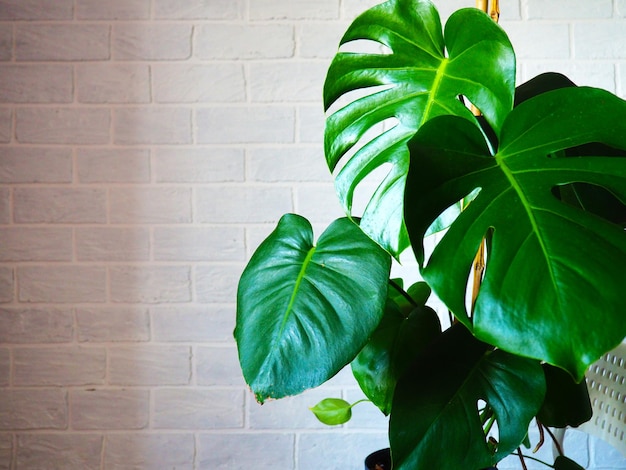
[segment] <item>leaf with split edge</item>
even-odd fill
[[[626,202],[626,157],[591,155],[563,158],[553,157],[560,151],[594,141],[626,150],[626,102],[603,90],[582,87],[560,89],[541,94],[521,104],[510,113],[503,125],[498,152],[492,157],[479,130],[467,121],[451,116],[439,117],[422,127],[410,144],[412,158],[405,204],[406,221],[423,275],[433,290],[463,323],[471,327],[478,338],[515,354],[539,359],[568,370],[577,380],[581,379],[587,366],[626,336],[626,323],[623,319],[622,294],[626,286],[623,268],[626,263],[626,235],[620,226],[560,201],[551,191],[560,184],[587,183],[604,187],[622,202]],[[426,229],[438,213],[476,188],[481,192],[455,221],[425,264],[422,241]],[[477,298],[474,316],[471,321],[465,309],[465,288],[472,260],[483,237],[493,230],[485,277]]]
[[[394,391],[397,381],[418,354],[441,333],[441,326],[436,312],[431,308],[425,305],[426,298],[421,299],[424,303],[416,303],[405,313],[406,306],[402,307],[393,299],[394,286],[390,286],[389,297],[382,320],[367,343],[351,364],[353,373],[361,389],[368,398],[386,415],[390,413]],[[413,290],[418,296],[425,296],[427,285],[422,282],[413,285],[407,291]]]
[[[391,257],[363,233],[355,223],[346,218],[338,219],[329,226],[314,246],[311,224],[302,217],[289,213],[281,218],[275,230],[259,247],[250,260],[240,279],[237,296],[237,321],[235,333],[243,375],[259,401],[293,395],[323,383],[351,361],[363,346],[380,320],[387,293]]]
[[[457,324],[448,330],[418,358],[397,384],[390,421],[390,440],[395,470],[471,468],[476,470],[493,465],[518,447],[525,438],[529,424],[542,403],[545,385],[541,367],[536,361],[514,356],[480,342],[461,324]],[[499,435],[496,451],[487,444],[478,409],[479,401],[484,401],[495,414]],[[445,445],[445,452],[440,451]]]
[[[390,0],[367,11],[354,21],[341,40],[341,44],[360,39],[372,40],[390,48],[391,54],[379,54],[339,52],[331,63],[324,87],[324,100],[326,109],[347,93],[379,86],[383,88],[350,103],[327,117],[325,133],[325,152],[329,168],[334,172],[340,161],[344,164],[335,176],[335,184],[344,209],[351,216],[355,188],[376,169],[390,163],[390,169],[370,199],[362,216],[361,228],[396,257],[409,245],[402,215],[403,194],[408,164],[407,142],[423,122],[439,114],[455,114],[474,121],[473,116],[458,98],[462,94],[479,107],[492,127],[499,130],[506,114],[512,108],[515,71],[514,52],[504,31],[481,11],[471,8],[459,10],[450,17],[442,34],[439,16],[431,2],[423,0]],[[360,142],[364,135],[390,118],[398,119],[398,123],[361,147]]]

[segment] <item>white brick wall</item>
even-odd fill
[[[321,88],[325,72],[341,34],[352,18],[377,0],[0,0],[0,469],[56,468],[65,470],[142,469],[360,469],[363,456],[386,444],[385,420],[365,404],[356,408],[354,422],[333,431],[318,423],[307,409],[325,396],[362,397],[346,370],[321,389],[258,407],[242,381],[233,340],[236,283],[247,258],[284,212],[299,211],[320,228],[341,213],[322,156]],[[626,94],[626,0],[504,0],[501,22],[510,34],[521,62],[519,77],[525,79],[546,70],[563,71],[579,82]],[[601,442],[575,435],[576,450],[590,469],[624,469],[624,461]],[[444,17],[458,7],[473,6],[473,0],[437,0]]]

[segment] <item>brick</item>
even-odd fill
[[[124,307],[85,307],[76,309],[77,336],[79,342],[118,342],[123,341],[130,342],[150,340],[150,327],[148,311],[144,308]]]
[[[347,468],[354,467],[356,462],[362,463],[369,454],[379,449],[389,447],[387,434],[383,432],[378,433],[372,432],[365,433],[361,432],[340,433],[328,432],[302,433],[299,438],[298,453],[297,457],[300,469],[305,470],[317,469],[326,462],[333,462],[334,468]]]
[[[102,189],[45,188],[16,188],[14,192],[14,219],[18,223],[106,223],[106,192]]]
[[[254,63],[249,65],[249,77],[250,97],[253,102],[302,102],[307,101],[320,102],[322,95],[323,85],[327,70],[327,64],[323,62],[291,62],[287,63]]]
[[[73,347],[61,347],[17,348],[13,350],[14,384],[20,386],[45,386],[95,385],[104,383],[106,368],[106,353],[104,348],[85,348],[71,346]]]
[[[234,59],[238,60],[253,59],[288,58],[293,56],[295,48],[294,27],[287,25],[261,25],[227,24],[212,24],[198,27],[195,39],[194,55],[201,59]]]
[[[73,338],[73,312],[71,308],[39,308],[17,307],[7,307],[0,309],[0,343],[30,344],[43,343],[60,343],[71,342]]]
[[[217,20],[235,19],[242,18],[245,5],[243,0],[212,0],[208,2],[204,0],[189,0],[185,2],[179,2],[175,0],[155,0],[155,17],[159,19],[219,19]]]
[[[571,61],[566,61],[536,62],[530,61],[526,62],[524,69],[524,74],[526,79],[530,79],[542,73],[550,71],[563,73],[579,86],[592,86],[606,89],[612,92],[616,92],[616,84],[614,66],[610,63],[600,63],[593,61]]]
[[[336,218],[341,217],[345,215],[335,192],[333,185],[330,183],[325,185],[319,184],[320,185],[302,186],[297,188],[295,196],[295,212],[303,216],[308,219],[313,223],[327,224]]]
[[[207,303],[233,302],[236,298],[236,287],[243,268],[241,265],[213,265],[209,266],[198,266],[196,269],[196,279],[195,288],[197,301]]]
[[[130,389],[117,389],[97,390],[71,390],[70,397],[71,427],[76,430],[122,430],[143,429],[147,427],[149,420],[149,410],[150,402],[148,390]]]
[[[54,303],[97,302],[104,302],[106,298],[106,273],[103,267],[65,266],[48,266],[21,266],[17,268],[18,290],[18,299],[22,302],[50,302]]]
[[[114,140],[116,144],[130,145],[139,144],[186,144],[191,143],[191,110],[183,108],[123,108],[114,110],[114,120],[113,124]]]
[[[245,187],[237,185],[232,186],[198,188],[195,194],[195,203],[198,221],[206,223],[259,223],[276,222],[284,213],[293,211],[291,189],[283,187]]]
[[[0,470],[11,470],[12,466],[13,446],[13,436],[10,434],[0,434]]]
[[[596,0],[592,2],[583,1],[561,0],[555,0],[548,2],[537,0],[529,0],[527,5],[528,17],[529,20],[537,19],[541,20],[550,19],[565,19],[563,20],[578,19],[609,18],[612,16],[613,10],[612,0]]]
[[[198,182],[203,183],[244,181],[244,153],[242,149],[230,148],[211,148],[178,149],[158,148],[154,152],[152,164],[156,182]]]
[[[294,141],[295,114],[293,108],[285,107],[253,107],[247,108],[225,107],[200,108],[196,111],[197,135],[197,142],[214,144],[227,143],[241,144],[246,143],[288,143]]]
[[[180,223],[186,223],[191,222],[191,192],[189,188],[177,187],[156,188],[152,187],[135,187],[131,188],[115,188],[110,190],[110,217],[112,223],[145,224]]]
[[[339,17],[339,2],[336,0],[257,0],[250,4],[250,19],[255,20],[286,19],[335,19]]]
[[[333,58],[338,51],[340,40],[348,26],[348,23],[310,22],[304,22],[299,25],[297,33],[298,41],[298,56],[303,58],[328,59]]]
[[[189,302],[191,298],[190,274],[188,266],[149,266],[145,267],[127,266],[115,266],[110,268],[111,300],[115,302],[144,303],[156,303]]]
[[[13,134],[13,113],[12,109],[4,108],[6,109],[0,109],[0,143],[8,143],[11,141]]]
[[[234,346],[230,347],[197,347],[194,356],[196,363],[197,384],[204,386],[234,386],[245,387],[245,382],[243,378],[238,359],[237,350]]]
[[[2,149],[2,164],[0,168],[0,183],[70,183],[72,179],[72,154],[71,149],[43,148],[36,147],[21,146],[17,147],[10,147]]]
[[[0,65],[0,74],[2,78],[0,85],[0,102],[7,103],[70,103],[73,99],[73,74],[72,67],[68,65],[45,65],[35,64],[9,65]]]
[[[515,49],[517,59],[561,59],[570,57],[569,32],[569,27],[566,23],[536,22],[508,22],[502,24],[510,39]]]
[[[29,107],[16,110],[16,137],[19,142],[24,143],[47,144],[103,144],[109,142],[110,115],[109,110],[101,108],[55,108]]]
[[[247,180],[262,182],[292,182],[296,181],[309,182],[327,182],[332,181],[332,177],[327,167],[322,147],[303,147],[277,148],[266,147],[249,150],[247,158]]]
[[[203,433],[198,436],[198,455],[197,459],[199,468],[209,468],[217,470],[226,470],[234,468],[253,468],[259,465],[259,456],[263,456],[262,461],[265,468],[287,469],[294,468],[294,435],[286,433],[273,433],[255,434],[249,433],[209,434]],[[324,465],[327,465],[329,461],[325,461]],[[321,464],[319,468],[324,468]]]
[[[380,3],[380,0],[342,0],[342,18],[351,21],[366,10]],[[443,19],[444,8],[452,9],[451,4],[455,4],[457,9],[468,5],[466,0],[447,0],[443,5],[437,4],[438,9],[441,13]]]
[[[82,183],[148,183],[150,179],[150,162],[149,149],[126,149],[122,148],[104,149],[78,148],[76,158],[78,179]]]
[[[0,386],[5,387],[10,384],[11,364],[10,350],[7,348],[0,348]],[[1,437],[0,440],[0,470],[2,467],[2,444]]]
[[[140,345],[142,346],[126,346],[110,347],[109,352],[109,383],[116,385],[139,385],[143,386],[172,385],[185,385],[189,383],[191,378],[191,348],[184,346]]]
[[[80,227],[75,229],[75,236],[76,256],[78,261],[147,261],[150,255],[149,232],[148,228],[106,227]]]
[[[193,434],[139,434],[124,433],[120,434],[111,434],[107,436],[104,458],[103,470],[116,470],[125,468],[152,470],[157,464],[159,468],[169,468],[179,470],[190,470],[194,468],[195,443]]]
[[[315,389],[313,390],[308,390],[298,395],[284,398],[280,400],[272,400],[268,401],[261,406],[255,403],[250,406],[249,413],[249,421],[250,429],[256,430],[279,429],[285,429],[285,417],[289,415],[290,428],[297,429],[328,429],[326,425],[322,424],[309,409],[325,398],[332,396],[340,397],[341,390],[338,390],[336,395],[324,389]]]
[[[626,17],[626,0],[617,0],[616,5],[616,12],[617,16],[622,18]]]
[[[244,399],[242,390],[187,389],[183,388],[161,388],[153,391],[153,398],[154,402],[152,419],[153,427],[157,429],[212,429],[241,428],[243,424],[243,405]],[[212,406],[207,406],[208,402]]]
[[[150,74],[148,65],[123,63],[91,63],[76,66],[77,98],[80,103],[148,103],[150,99]]]
[[[105,60],[110,58],[109,41],[109,26],[104,24],[21,24],[16,26],[15,47],[15,53],[17,61],[70,61],[93,60]]]
[[[245,252],[244,247],[244,237],[243,230],[239,228],[213,227],[156,227],[154,231],[154,259],[158,261],[243,261]]]
[[[317,106],[302,106],[298,108],[298,141],[304,143],[319,143],[323,142],[324,136],[325,117],[323,109],[321,105]]]
[[[10,227],[0,227],[0,240],[2,240],[0,247],[0,261],[72,261],[72,232],[71,228],[34,228],[26,227],[12,226]]]
[[[76,0],[76,17],[80,20],[126,20],[149,19],[150,13],[150,0],[108,0],[104,2],[97,0]]]
[[[16,468],[50,468],[51,463],[56,469],[73,470],[99,470],[103,443],[103,437],[99,435],[70,433],[58,433],[54,434],[27,434],[17,435]]]
[[[14,297],[14,278],[13,269],[10,267],[0,267],[0,303],[4,303],[13,301]]]
[[[66,392],[59,389],[15,389],[0,389],[0,430],[9,430],[52,429],[58,430],[67,428],[67,403]]]
[[[73,13],[73,0],[3,0],[0,4],[0,20],[68,20],[72,19]]]
[[[9,223],[11,219],[12,215],[11,206],[11,190],[7,187],[0,187],[0,223],[5,224]]]
[[[0,24],[0,61],[8,61],[12,59],[13,55],[13,26],[9,23],[4,24]]]
[[[574,43],[575,57],[579,59],[626,59],[626,39],[623,34],[626,22],[622,21],[607,22],[605,21],[598,21],[594,22],[583,22],[574,24]]]
[[[218,306],[188,306],[182,307],[175,306],[171,307],[154,307],[151,311],[152,327],[155,342],[209,342],[214,341],[225,342],[233,340],[233,330],[235,326],[235,315],[234,308],[230,308]]]
[[[157,103],[240,102],[245,100],[246,96],[243,66],[238,64],[218,64],[206,65],[194,64],[190,65],[184,64],[178,64],[156,65],[152,66],[152,71],[154,87],[154,98]]]
[[[117,60],[177,60],[190,58],[191,52],[191,44],[192,26],[185,24],[152,24],[130,23],[128,24],[117,24],[113,27],[112,38],[112,57]]]

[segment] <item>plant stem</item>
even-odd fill
[[[554,466],[546,462],[534,457],[522,454],[518,447],[518,451],[513,453],[516,455],[521,456],[525,459],[529,459],[535,461],[544,465],[551,468],[554,468]]]
[[[418,306],[414,299],[412,299],[410,295],[401,287],[394,281],[391,278],[389,281],[390,285],[412,305],[415,307],[419,307]]]

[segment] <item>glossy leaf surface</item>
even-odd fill
[[[296,394],[324,382],[353,360],[381,319],[386,297],[390,266],[390,256],[370,239],[349,219],[339,219],[333,222],[314,245],[312,229],[308,221],[300,216],[287,213],[280,221],[276,229],[255,252],[240,279],[237,301],[237,325],[235,331],[241,365],[244,377],[259,401]]]
[[[464,324],[472,328],[478,338],[515,354],[539,359],[567,370],[579,381],[589,364],[622,340],[626,333],[622,296],[626,289],[626,234],[621,226],[559,200],[553,193],[554,188],[564,184],[585,183],[603,187],[622,202],[626,201],[626,158],[591,154],[575,157],[557,158],[559,151],[592,142],[626,150],[626,102],[603,90],[582,87],[561,89],[545,93],[522,103],[510,113],[502,128],[499,148],[495,156],[491,155],[479,130],[466,120],[450,116],[437,117],[422,127],[410,144],[412,158],[406,197],[406,219],[417,258],[423,266],[423,275],[435,292]],[[427,228],[440,212],[477,188],[481,191],[452,225],[427,262],[423,258],[422,238]],[[484,281],[479,293],[473,318],[469,318],[465,305],[465,288],[471,264],[481,240],[491,232],[491,244]]]
[[[361,389],[370,400],[386,415],[390,414],[395,387],[398,380],[419,353],[435,339],[441,332],[439,320],[435,311],[423,304],[413,304],[406,314],[392,298],[393,287],[390,287],[390,295],[383,318],[366,345],[352,363],[352,371]],[[418,283],[408,290],[414,290],[418,297],[424,294],[425,283]],[[399,301],[404,299],[401,295]]]
[[[505,457],[520,445],[526,435],[529,423],[541,405],[545,388],[543,373],[540,365],[535,361],[514,356],[477,341],[462,324],[457,324],[443,334],[437,342],[422,355],[397,384],[390,423],[390,440],[395,470],[453,469],[460,468],[476,470],[490,466]],[[487,442],[479,412],[479,403],[484,401],[494,413],[499,431],[499,439],[495,450]]]
[[[336,188],[345,210],[351,215],[354,192],[357,186],[377,169],[385,165],[389,168],[362,215],[361,227],[393,255],[397,255],[409,245],[402,217],[403,194],[409,160],[406,143],[419,127],[434,116],[452,114],[474,120],[471,113],[458,97],[464,95],[481,110],[492,127],[498,131],[513,102],[515,67],[514,53],[506,34],[484,13],[476,9],[465,9],[455,12],[447,22],[444,36],[438,14],[431,2],[424,0],[390,0],[367,11],[355,20],[341,40],[342,44],[364,39],[386,46],[391,53],[367,53],[339,52],[330,66],[324,87],[324,99],[326,109],[346,94],[359,90],[367,95],[349,103],[326,118],[325,153],[329,167],[333,171],[342,163],[336,175]],[[363,145],[362,138],[390,119],[398,120],[391,127]]]

